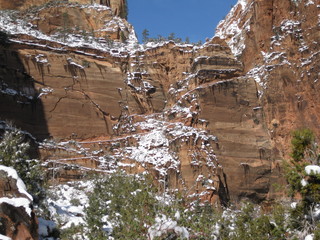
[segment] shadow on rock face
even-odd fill
[[[1,108],[0,116],[0,120],[3,126],[8,123],[20,129],[29,133],[38,140],[42,140],[48,138],[49,136],[42,103],[38,92],[35,88],[35,81],[27,72],[18,52],[10,42],[7,35],[0,31],[0,110]]]

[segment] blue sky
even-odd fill
[[[156,37],[160,35],[167,37],[171,32],[175,33],[175,36],[184,39],[187,37],[193,42],[204,41],[206,37],[211,38],[214,34],[215,29],[220,20],[222,20],[230,10],[232,6],[236,4],[237,0],[128,0],[129,10],[128,20],[135,28],[135,29],[140,42],[142,39],[141,34],[144,29],[148,29],[151,37]]]

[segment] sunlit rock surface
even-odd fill
[[[219,25],[215,36],[201,47],[170,42],[138,44],[132,27],[108,4],[87,6],[71,3],[41,8],[18,22],[21,16],[6,12],[0,18],[2,33],[0,51],[0,90],[1,121],[10,120],[39,139],[50,139],[39,144],[41,156],[48,166],[48,177],[54,172],[59,180],[81,178],[84,171],[98,170],[104,172],[110,172],[121,167],[131,173],[149,171],[160,184],[161,188],[179,189],[184,190],[192,197],[225,204],[247,198],[259,202],[279,196],[272,187],[277,183],[282,183],[280,161],[288,156],[290,132],[298,127],[308,127],[319,133],[318,119],[319,113],[317,101],[319,60],[319,7],[312,1],[247,1],[241,0]],[[69,29],[68,24],[73,25],[79,22],[79,29]],[[58,15],[57,21],[43,21],[43,19],[55,19]],[[94,19],[91,14],[102,17]],[[68,8],[68,19],[64,13]],[[94,34],[88,34],[92,29]]]

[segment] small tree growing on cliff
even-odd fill
[[[142,39],[143,43],[147,43],[149,40],[149,30],[145,29],[144,29],[142,33]]]
[[[290,190],[289,194],[292,196],[297,192],[301,193],[302,187],[301,181],[305,177],[304,168],[307,165],[312,161],[314,161],[310,159],[318,158],[319,154],[316,153],[316,146],[315,137],[312,131],[308,129],[300,129],[302,130],[297,130],[292,133],[292,137],[291,146],[292,149],[291,154],[292,159],[291,160],[291,165],[286,164],[285,167],[286,173],[286,177],[289,184]]]
[[[168,40],[170,40],[174,41],[176,39],[175,34],[176,33],[170,33],[168,37]]]
[[[25,136],[18,130],[11,127],[12,130],[6,130],[3,135],[0,141],[0,164],[10,167],[12,167],[17,171],[19,175],[26,185],[28,190],[35,198],[35,202],[36,202],[44,197],[44,192],[42,186],[44,180],[40,170],[40,166],[37,160],[30,160],[28,154],[30,144],[25,140]]]
[[[318,164],[319,158],[319,154],[317,150],[317,145],[314,134],[311,130],[307,129],[295,130],[292,135],[293,137],[291,142],[292,148],[291,158],[292,156],[291,164],[285,164],[285,171],[287,180],[289,184],[290,190],[289,194],[292,196],[297,193],[301,194],[302,199],[295,209],[293,209],[291,215],[291,223],[293,228],[304,228],[306,220],[311,227],[315,228],[316,223],[312,217],[307,221],[305,217],[306,216],[310,216],[310,209],[320,202],[320,174],[306,171],[306,166],[312,164],[311,168],[318,168],[313,164]]]
[[[123,5],[121,6],[123,6],[121,10],[120,8],[120,17],[123,18],[127,20],[128,14],[128,5],[127,0],[123,0]]]
[[[63,37],[63,41],[66,42],[68,34],[69,34],[71,30],[69,26],[70,24],[69,16],[67,12],[64,12],[62,16],[63,24],[61,31],[62,37]]]

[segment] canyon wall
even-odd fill
[[[16,0],[12,1],[2,0],[0,2],[0,9],[20,10],[24,10],[29,8],[43,5],[47,4],[68,2],[72,3],[89,4],[98,4],[106,6],[111,8],[113,13],[115,16],[119,16],[125,18],[127,17],[127,4],[126,0],[64,0],[60,1],[44,0]]]
[[[241,60],[247,73],[254,77],[257,83],[267,127],[276,150],[282,158],[289,158],[291,131],[300,128],[310,128],[319,136],[319,116],[317,108],[318,102],[317,94],[319,86],[319,42],[320,38],[319,27],[319,5],[314,1],[294,1],[290,0],[278,1],[254,1],[248,0],[239,2],[217,28],[217,35],[225,40]]]
[[[283,184],[280,161],[288,157],[290,150],[290,132],[300,127],[309,127],[319,134],[317,94],[319,71],[319,31],[318,6],[311,1],[247,1],[241,0],[218,26],[216,36],[200,47],[172,42],[138,45],[131,26],[108,9],[92,8],[92,13],[82,10],[80,6],[59,5],[42,9],[34,14],[45,19],[54,19],[56,12],[63,20],[63,14],[68,7],[70,23],[79,22],[81,28],[97,30],[109,26],[106,39],[101,39],[100,31],[95,31],[95,38],[68,32],[59,41],[49,35],[64,26],[63,21],[45,21],[33,17],[33,28],[28,32],[6,27],[7,34],[2,34],[0,50],[1,110],[1,121],[10,121],[40,139],[50,139],[40,145],[41,157],[54,172],[60,180],[80,178],[85,170],[107,172],[117,168],[123,168],[130,172],[148,171],[161,183],[161,187],[177,188],[186,192],[194,197],[224,204],[240,201],[245,198],[258,202],[278,196],[274,188],[275,183]],[[93,13],[102,18],[96,19],[89,17]],[[108,39],[117,40],[111,44]]]

